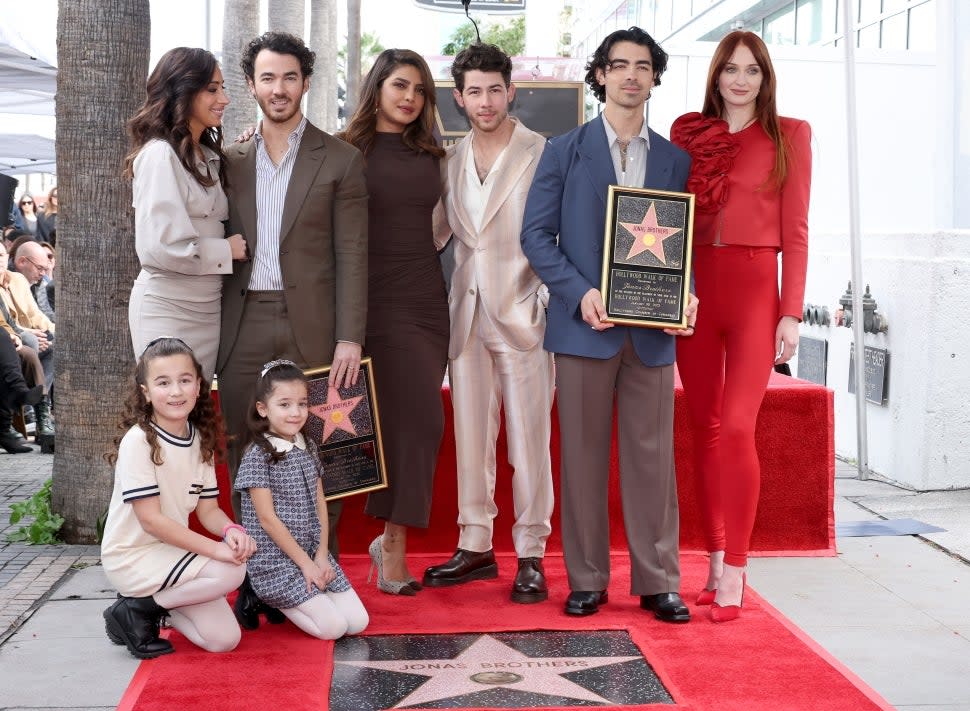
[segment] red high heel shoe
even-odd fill
[[[698,595],[696,599],[696,605],[701,606],[705,606],[710,605],[714,602],[717,590],[718,589],[710,589],[704,588]]]
[[[744,592],[746,585],[746,573],[742,573],[742,589],[741,598],[738,605],[730,605],[724,606],[712,601],[710,611],[712,621],[716,623],[728,622],[736,619],[740,617],[742,611]]]

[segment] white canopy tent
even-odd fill
[[[56,22],[56,0],[34,0],[29,4],[19,4],[4,8],[4,21],[0,26],[0,173],[17,174],[55,171],[54,124],[56,81],[56,43],[53,31],[38,31],[37,17],[46,18],[46,22]]]

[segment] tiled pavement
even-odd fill
[[[19,526],[9,524],[10,504],[30,498],[51,475],[52,455],[41,454],[38,447],[33,452],[15,455],[0,452],[0,645],[13,634],[49,595],[63,577],[74,567],[84,567],[99,562],[98,546],[49,545],[37,546],[7,542],[7,536]]]

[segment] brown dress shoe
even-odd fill
[[[427,568],[424,574],[423,584],[428,587],[445,587],[482,579],[492,579],[498,577],[498,570],[493,551],[489,550],[481,553],[457,549],[454,555],[445,563]]]
[[[543,601],[548,598],[548,590],[542,567],[542,558],[530,557],[518,559],[518,570],[512,587],[511,600],[516,603],[529,604]]]

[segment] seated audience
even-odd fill
[[[54,342],[55,324],[39,308],[30,290],[30,284],[40,280],[43,275],[35,248],[46,261],[46,255],[37,243],[30,242],[20,247],[17,263],[22,272],[13,272],[7,269],[7,256],[5,248],[0,248],[0,317],[0,325],[9,335],[19,337],[25,346],[37,352],[43,368],[47,392],[52,391],[54,375]],[[54,430],[50,415],[50,400],[48,395],[35,408],[37,440],[44,449],[53,447]]]

